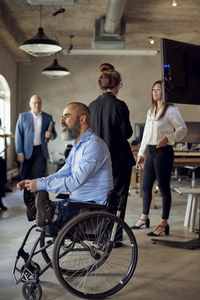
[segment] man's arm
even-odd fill
[[[58,193],[67,192],[71,193],[73,191],[78,189],[82,185],[98,171],[102,166],[107,158],[109,154],[107,151],[105,153],[105,146],[102,141],[88,144],[84,149],[80,158],[80,153],[77,154],[72,167],[70,165],[71,173],[65,174],[65,166],[61,169],[63,174],[57,174],[60,172],[56,172],[57,176],[53,176],[45,177],[38,179],[37,184],[37,190],[45,190],[51,193]],[[70,157],[73,155],[70,151]],[[62,175],[59,178],[58,175]]]
[[[17,157],[17,160],[22,163],[24,161],[23,144],[23,133],[24,135],[23,131],[22,122],[22,117],[20,113],[18,120],[17,121],[15,133],[15,145]]]

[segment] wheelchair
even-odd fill
[[[114,201],[116,204],[116,199],[113,193],[110,192],[106,206],[93,203],[73,202],[68,201],[68,206],[80,208],[80,212],[68,220],[61,228],[57,228],[53,224],[43,227],[38,227],[35,223],[28,231],[17,254],[12,274],[16,284],[23,283],[22,292],[25,299],[32,299],[39,300],[42,296],[42,289],[40,283],[40,277],[47,269],[52,268],[60,284],[73,294],[82,298],[91,299],[103,299],[114,294],[123,288],[131,278],[136,268],[138,253],[138,249],[135,237],[129,226],[119,217],[123,201],[123,196],[119,198],[117,212],[114,208]],[[39,234],[29,253],[24,250],[25,246],[30,234],[34,230]],[[42,269],[33,259],[39,252],[43,257],[46,264]],[[115,242],[123,239],[123,246],[119,248],[115,247]]]

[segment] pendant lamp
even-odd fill
[[[46,68],[42,71],[42,74],[47,76],[48,77],[52,79],[58,78],[62,78],[70,74],[69,70],[63,67],[58,63],[57,59],[54,59],[54,60],[53,64]]]
[[[23,42],[23,43],[19,48],[29,54],[37,57],[48,56],[49,56],[57,52],[62,50],[62,48],[57,41],[51,39],[46,36],[42,27],[41,26],[41,5],[40,7],[40,26],[37,33],[34,37]]]

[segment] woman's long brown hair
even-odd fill
[[[152,92],[154,87],[156,84],[160,84],[160,85],[162,89],[162,82],[161,80],[157,80],[156,83],[155,81],[152,87],[151,93],[152,103],[152,112],[155,106],[157,109],[157,100],[156,102],[153,98],[153,92]],[[162,112],[159,118],[159,121],[164,116],[169,106],[173,106],[173,104],[168,103],[164,102],[164,107]]]

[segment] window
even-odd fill
[[[0,134],[9,133],[10,133],[10,89],[7,82],[5,78],[0,74],[0,111],[1,125]],[[0,138],[0,154],[2,157],[4,150],[4,139],[2,138]]]

